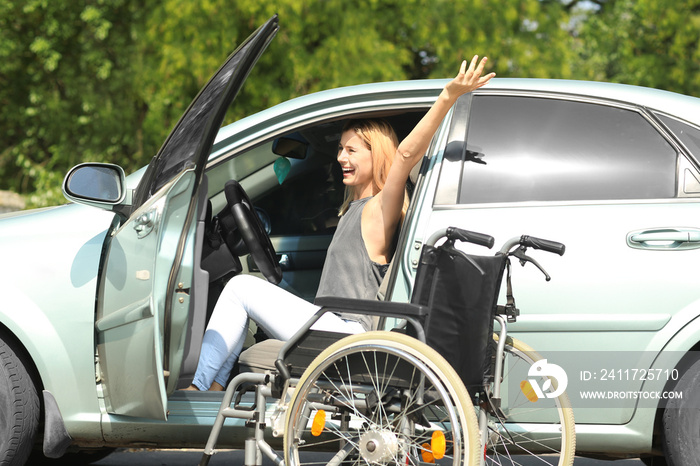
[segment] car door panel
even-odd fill
[[[315,299],[327,250],[333,235],[314,235],[312,236],[287,237],[273,238],[278,255],[287,257],[288,269],[284,271],[283,286],[291,292],[311,302]]]
[[[536,252],[531,253],[553,277],[549,284],[534,266],[513,267],[513,290],[521,316],[508,328],[514,335],[544,354],[554,357],[594,351],[612,355],[630,349],[658,353],[689,317],[700,313],[695,270],[700,251],[679,246],[692,244],[694,230],[700,227],[700,200],[677,196],[678,166],[688,166],[684,153],[643,110],[608,103],[563,99],[559,96],[508,95],[503,93],[466,98],[455,107],[455,115],[468,115],[468,127],[464,126],[465,118],[453,118],[445,142],[463,141],[460,145],[443,143],[444,154],[428,175],[426,195],[410,245],[418,246],[433,232],[450,225],[493,235],[497,245],[523,234],[564,242],[567,253],[562,257]],[[636,404],[621,404],[617,409],[575,411],[577,422],[619,424],[630,421]],[[405,279],[397,280],[400,293],[409,293],[413,274],[410,253],[403,258]],[[630,242],[634,235],[660,234],[664,236],[641,236],[636,243],[654,247],[635,247]],[[569,390],[576,392],[581,384],[571,374]],[[475,246],[464,249],[477,255],[490,253]],[[653,338],[666,333],[667,339]]]
[[[167,279],[173,267],[174,252],[179,240],[179,233],[184,227],[194,176],[190,170],[174,182],[167,185],[119,228],[111,242],[100,289],[101,299],[98,303],[96,326],[101,379],[108,388],[106,398],[109,412],[132,416],[165,419],[166,384],[163,375],[164,360],[163,333],[167,320],[184,321],[189,311],[189,300],[187,294],[179,293],[181,299],[174,299],[170,310],[166,313]],[[189,289],[191,284],[191,267],[180,268],[181,289]],[[191,263],[192,248],[186,250],[183,262]],[[133,403],[143,397],[145,403]]]
[[[521,312],[517,322],[509,325],[509,332],[554,360],[586,352],[611,355],[634,348],[638,352],[656,353],[662,350],[667,342],[688,319],[700,314],[700,300],[697,293],[695,265],[700,259],[699,250],[676,250],[658,251],[627,248],[626,239],[629,226],[636,223],[676,224],[700,216],[700,204],[692,202],[584,206],[533,206],[490,208],[466,208],[459,211],[435,211],[426,232],[449,226],[456,226],[494,235],[497,245],[512,237],[526,234],[562,242],[568,247],[563,257],[542,253],[532,253],[552,277],[551,282],[546,282],[542,274],[529,264],[521,268],[515,260],[513,270],[513,289],[517,306]],[[623,424],[634,414],[634,406],[621,403],[619,408],[601,411],[581,409],[575,412],[577,423],[606,424]],[[570,376],[569,390],[573,393],[584,387],[582,381]],[[611,360],[599,360],[601,367],[610,367]],[[653,338],[657,333],[666,333],[666,339]],[[485,254],[485,250],[470,249],[470,253]],[[588,225],[600,225],[592,230]]]
[[[208,189],[203,181],[204,166],[226,112],[255,63],[276,33],[278,27],[276,15],[262,26],[234,52],[195,98],[145,172],[133,196],[134,204],[129,216],[110,237],[106,243],[98,296],[96,322],[100,376],[108,413],[164,420],[167,418],[167,396],[176,389],[187,339],[188,325],[194,312],[207,312],[190,306],[190,294],[193,284],[195,232],[198,211],[203,208],[199,191]]]

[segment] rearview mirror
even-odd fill
[[[273,153],[284,157],[296,159],[302,159],[306,158],[309,144],[299,136],[296,137],[293,135],[278,138],[274,140],[272,148]]]

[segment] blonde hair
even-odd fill
[[[383,119],[364,119],[362,120],[350,120],[344,125],[342,133],[352,130],[360,137],[371,152],[373,179],[372,183],[374,196],[383,189],[399,143],[397,135],[391,125]],[[344,215],[354,198],[354,187],[348,185],[345,189],[345,197],[339,211],[339,216]],[[408,202],[406,197],[404,204],[403,212],[405,212]]]

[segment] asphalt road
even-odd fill
[[[201,458],[201,451],[185,450],[117,450],[116,452],[93,464],[97,466],[197,466]],[[209,463],[210,466],[242,466],[244,462],[243,450],[221,451],[214,455]],[[611,461],[596,460],[585,458],[576,458],[573,466],[644,466],[640,460],[634,459]],[[542,464],[531,460],[526,460],[520,463],[524,466]],[[266,460],[263,466],[274,466],[273,462]]]

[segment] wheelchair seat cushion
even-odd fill
[[[293,344],[288,353],[285,362],[291,369],[291,374],[296,377],[300,376],[316,357],[326,348],[337,341],[349,335],[347,334],[327,331],[309,330]],[[241,353],[238,361],[239,373],[248,372],[262,373],[276,370],[275,363],[285,342],[274,339],[267,339],[253,345]]]
[[[241,353],[238,361],[240,373],[249,372],[262,373],[275,370],[275,362],[284,342],[276,339],[267,339],[250,347]]]

